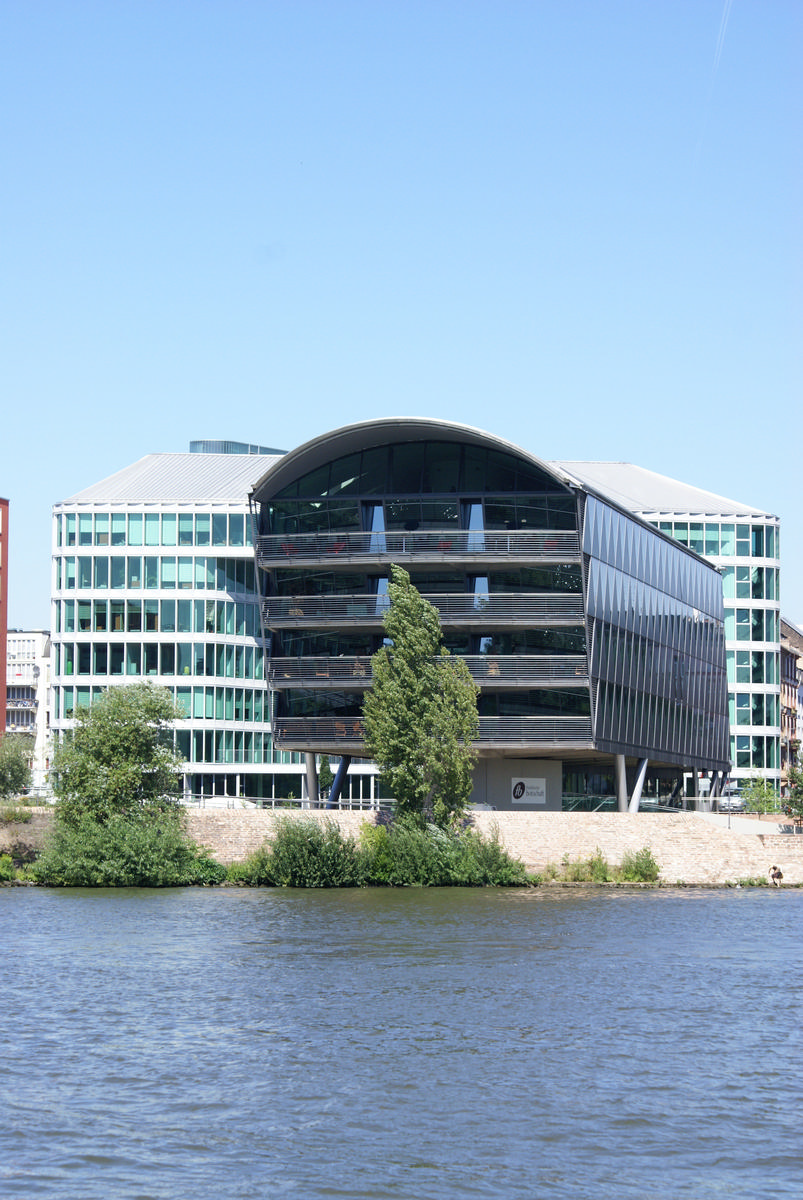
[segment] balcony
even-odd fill
[[[438,608],[442,624],[451,627],[471,627],[485,631],[519,627],[577,625],[584,621],[583,599],[579,593],[485,593],[481,596],[466,593],[431,595],[425,597]],[[262,602],[262,615],[265,626],[270,629],[292,628],[317,629],[348,626],[355,629],[380,630],[390,599],[385,595],[312,595],[289,597],[272,597]]]
[[[477,751],[495,752],[521,751],[530,755],[545,752],[588,750],[593,748],[590,717],[481,717],[479,737],[475,744]],[[361,718],[298,717],[276,719],[273,726],[274,745],[281,749],[364,756],[364,730]]]
[[[552,655],[508,656],[468,655],[459,657],[468,666],[473,679],[484,690],[531,688],[547,684],[550,688],[587,686],[588,674],[586,659],[581,655]],[[269,682],[274,689],[294,688],[340,690],[365,690],[372,683],[372,660],[366,656],[275,658],[269,662]]]
[[[554,562],[579,561],[580,552],[577,531],[559,530],[472,531],[445,529],[383,532],[313,533],[294,536],[269,534],[257,540],[258,565],[267,570],[290,565],[294,567],[319,566],[324,562],[332,565],[377,564],[452,564],[456,561],[478,561],[489,567],[515,559]]]

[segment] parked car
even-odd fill
[[[718,809],[722,812],[745,812],[744,802],[741,796],[734,790],[729,794],[720,796],[718,800]]]

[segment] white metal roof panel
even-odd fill
[[[250,489],[272,464],[283,456],[257,455],[189,453],[151,453],[127,467],[67,498],[61,504],[175,502],[202,503],[206,501],[246,502]]]
[[[748,505],[684,483],[630,463],[561,461],[550,464],[560,469],[582,486],[588,486],[628,510],[643,516],[680,515],[757,519],[770,519],[773,515]]]

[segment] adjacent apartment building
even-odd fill
[[[49,632],[44,630],[25,631],[13,629],[8,631],[7,644],[6,733],[24,735],[30,739],[31,791],[33,795],[47,794],[51,750],[50,739],[50,652],[51,648]]]

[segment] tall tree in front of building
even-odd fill
[[[33,749],[32,739],[23,735],[4,734],[0,738],[0,799],[5,800],[17,797],[30,785],[31,780],[30,759]]]
[[[388,643],[373,656],[373,686],[364,699],[365,749],[381,769],[383,781],[394,797],[398,815],[409,815],[444,826],[464,812],[472,789],[472,773],[476,757],[472,742],[478,736],[477,688],[464,661],[453,656],[443,647],[439,611],[415,589],[407,572],[393,564],[388,589],[390,605],[383,621]]]

